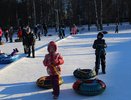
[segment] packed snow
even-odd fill
[[[47,54],[47,45],[51,40],[57,41],[58,48],[58,52],[60,52],[64,58],[65,63],[61,66],[62,68],[62,77],[65,83],[60,86],[60,93],[59,100],[130,100],[131,96],[131,77],[130,79],[131,73],[131,25],[127,24],[120,25],[119,28],[119,33],[114,33],[114,31],[115,25],[106,26],[105,24],[104,29],[104,30],[108,31],[108,34],[105,34],[104,37],[108,46],[106,50],[107,53],[106,58],[106,74],[101,74],[101,68],[99,71],[99,75],[96,77],[104,82],[105,82],[106,86],[107,86],[105,90],[102,94],[95,96],[83,96],[78,94],[73,90],[72,86],[76,79],[73,75],[73,71],[78,68],[82,68],[93,69],[95,65],[95,51],[92,47],[93,42],[96,38],[98,32],[95,27],[91,27],[91,31],[90,32],[87,30],[87,26],[83,26],[79,28],[80,30],[79,34],[71,36],[70,35],[65,38],[61,40],[58,38],[56,34],[52,36],[48,37],[42,37],[42,41],[36,41],[35,50],[36,48],[36,57],[34,58],[27,58],[25,54],[23,54],[23,47],[21,42],[17,43],[5,43],[4,45],[0,45],[0,50],[1,50],[6,53],[10,53],[11,52],[13,48],[18,48],[19,50],[20,59],[10,64],[1,64],[0,67],[0,100],[51,100],[52,98],[52,89],[42,89],[38,87],[37,88],[36,81],[37,79],[42,76],[47,76],[46,68],[44,67],[42,62],[44,58],[45,54]],[[70,33],[67,30],[66,33]]]

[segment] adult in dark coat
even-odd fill
[[[24,26],[22,29],[22,41],[24,49],[24,53],[27,54],[28,53],[27,48],[27,44],[26,46],[27,41],[27,37],[26,28]]]
[[[43,26],[44,32],[44,36],[47,36],[48,31],[47,26],[44,22]]]
[[[35,58],[35,45],[34,47],[35,43],[35,37],[33,32],[29,32],[28,34],[27,32],[27,40],[26,44],[28,49],[28,56],[26,57],[30,57],[31,52],[32,50],[32,57]]]
[[[101,63],[102,69],[102,73],[104,74],[107,72],[105,71],[106,65],[106,60],[105,62],[106,58],[105,56],[106,54],[105,48],[107,47],[107,44],[106,44],[104,39],[102,39],[104,35],[103,34],[102,32],[99,32],[97,36],[97,38],[94,42],[93,44],[93,48],[96,49],[95,52],[96,57],[95,68],[95,69],[97,76],[99,71],[100,65],[100,61]]]
[[[13,42],[13,33],[14,31],[12,25],[9,29],[9,36],[10,42]]]

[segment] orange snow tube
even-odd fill
[[[43,88],[48,89],[52,88],[51,80],[50,76],[42,76],[44,77],[40,77],[37,81],[36,83],[38,87],[42,87]],[[63,77],[58,77],[60,78],[59,81],[59,85],[63,84],[64,82],[62,78]]]

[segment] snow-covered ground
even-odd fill
[[[0,65],[0,100],[51,100],[52,98],[52,89],[47,90],[38,88],[35,83],[36,81],[39,77],[47,75],[46,70],[47,69],[43,66],[42,62],[44,58],[45,54],[47,54],[47,49],[46,45],[49,41],[54,40],[58,40],[57,42],[58,46],[58,52],[59,52],[63,55],[65,62],[62,66],[62,76],[64,80],[64,84],[60,85],[61,89],[60,93],[59,100],[130,100],[131,96],[131,91],[130,93],[131,87],[131,77],[130,79],[131,73],[131,61],[131,56],[130,58],[131,52],[131,26],[127,24],[123,24],[125,25],[120,26],[120,31],[118,34],[114,32],[114,27],[116,26],[106,26],[103,28],[109,32],[109,33],[105,35],[105,39],[108,46],[107,50],[106,48],[107,53],[106,58],[106,62],[107,67],[106,70],[107,74],[104,75],[99,73],[98,78],[102,80],[106,83],[107,87],[105,91],[100,95],[94,96],[83,96],[75,93],[72,87],[73,84],[76,80],[73,75],[73,71],[77,68],[89,68],[93,69],[95,65],[95,57],[94,50],[92,47],[93,42],[96,38],[97,33],[98,33],[95,28],[92,28],[90,32],[88,32],[86,28],[77,35],[75,36],[68,36],[68,37],[64,39],[59,41],[58,38],[57,36],[46,37],[42,37],[42,41],[37,41],[36,44],[36,58],[26,58],[24,54],[22,54],[23,50],[22,44],[20,43],[7,43],[4,45],[0,46],[0,50],[2,50],[5,52],[10,53],[10,52],[13,48],[17,47],[20,51],[21,58],[17,61],[11,64],[5,65]]]

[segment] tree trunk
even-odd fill
[[[99,29],[98,16],[97,5],[96,0],[94,0],[95,11],[96,17],[96,22],[97,30],[99,30]]]
[[[103,30],[103,1],[101,0],[101,5],[100,18],[100,30]]]
[[[34,23],[33,23],[35,27],[36,23],[36,10],[35,1],[33,0],[33,18],[34,22],[33,20]]]

